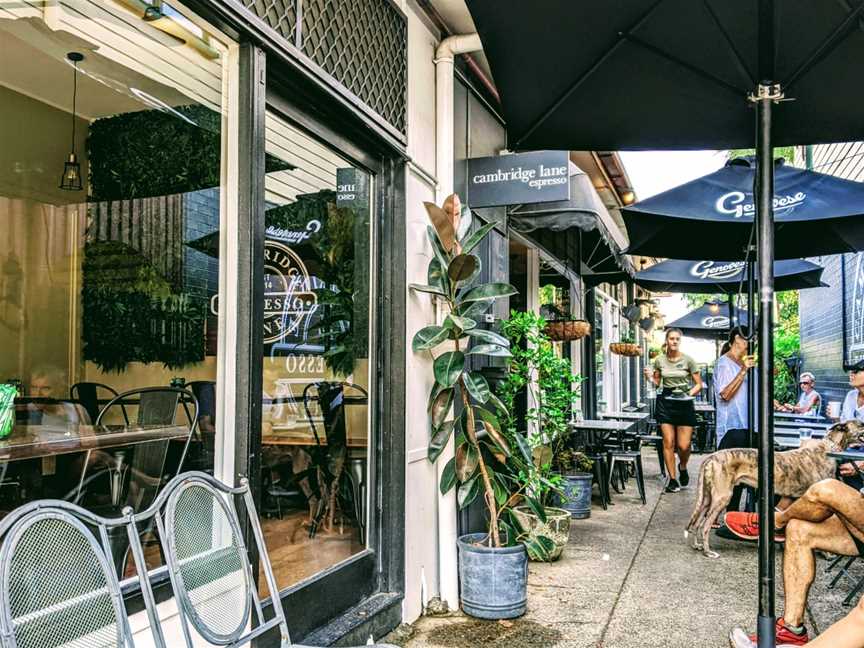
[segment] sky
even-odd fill
[[[637,200],[642,200],[712,172],[722,167],[726,160],[726,151],[647,151],[643,152],[623,152],[619,154],[635,191]],[[685,338],[682,349],[700,363],[713,363],[716,353],[716,348],[713,342]],[[673,295],[660,298],[658,307],[668,324],[687,313],[688,307],[682,295]]]

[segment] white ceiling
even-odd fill
[[[175,89],[159,83],[98,53],[98,46],[66,31],[52,31],[43,21],[33,18],[0,19],[0,84],[20,93],[60,109],[71,112],[73,81],[73,69],[66,57],[67,52],[75,51],[83,54],[85,58],[79,65],[77,104],[77,113],[89,120],[154,107],[152,99],[144,100],[148,96],[169,106],[187,105],[195,102]]]

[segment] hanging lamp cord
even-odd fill
[[[72,127],[72,132],[71,151],[74,155],[75,151],[76,117],[77,84],[77,77],[78,67],[77,69],[78,61],[73,61],[74,70],[73,77],[73,94]]]

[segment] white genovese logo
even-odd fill
[[[704,280],[709,278],[713,279],[722,280],[729,279],[740,275],[745,265],[745,262],[733,262],[717,265],[712,261],[699,261],[692,266],[690,270],[690,275]]]
[[[714,329],[721,328],[729,328],[729,318],[726,316],[721,316],[707,316],[702,319],[702,326],[706,328]]]
[[[732,214],[736,218],[740,218],[744,216],[752,217],[755,213],[755,205],[751,202],[745,203],[746,196],[745,192],[733,191],[720,196],[715,203],[715,209],[718,213],[727,214]],[[800,191],[791,195],[773,197],[773,203],[775,214],[781,214],[792,210],[800,204],[804,202],[806,198],[806,193]]]

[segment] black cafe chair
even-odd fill
[[[93,450],[86,451],[78,487],[66,495],[66,500],[81,505],[104,517],[118,516],[124,508],[130,507],[136,512],[142,511],[152,504],[164,483],[181,472],[192,440],[197,436],[199,413],[198,400],[190,390],[172,387],[151,387],[123,391],[105,405],[96,421],[97,427],[112,415],[112,410],[120,409],[125,423],[129,425],[129,410],[137,406],[135,422],[139,425],[173,425],[176,421],[178,408],[184,411],[190,428],[174,465],[169,465],[169,449],[172,443],[168,439],[135,444],[103,452],[97,462],[93,460]],[[124,531],[116,530],[108,535],[118,575],[122,576],[126,563],[129,539]],[[141,535],[149,535],[151,528],[141,530]],[[108,502],[103,495],[107,489],[109,495]]]
[[[117,391],[111,387],[102,383],[92,382],[79,382],[72,385],[70,389],[70,398],[80,403],[88,413],[91,421],[96,421],[99,416],[101,409],[101,403],[106,402],[106,393],[109,401],[115,398],[119,395]]]

